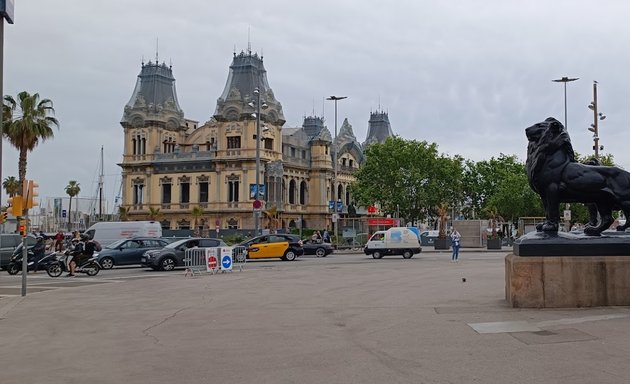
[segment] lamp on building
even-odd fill
[[[255,187],[254,215],[255,225],[254,236],[258,236],[260,227],[260,210],[261,204],[259,201],[261,196],[260,189],[260,158],[261,116],[261,108],[264,109],[268,108],[267,104],[263,103],[261,105],[261,97],[259,89],[255,88],[253,92],[257,100],[248,103],[249,106],[256,108],[256,112],[251,115],[256,118],[256,161],[255,170],[256,174],[255,179],[256,186]],[[266,126],[264,128],[268,129]]]
[[[325,100],[330,100],[334,101],[335,109],[334,116],[334,128],[335,126],[333,145],[333,165],[334,169],[333,188],[333,195],[332,201],[336,202],[338,197],[337,194],[337,156],[337,147],[336,143],[337,133],[337,100],[342,100],[348,98],[344,96],[330,96]],[[335,242],[336,240],[338,245],[337,239],[338,229],[337,220],[333,220],[334,236]],[[338,214],[337,213],[337,208],[335,204],[334,209],[334,215]]]

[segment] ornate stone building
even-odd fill
[[[332,228],[329,200],[342,200],[344,213],[351,199],[348,187],[353,180],[353,174],[363,161],[363,150],[346,119],[343,123],[335,143],[338,149],[337,185],[333,187],[333,139],[322,118],[315,116],[305,116],[303,126],[298,128],[283,128],[285,121],[282,107],[268,83],[262,57],[248,51],[234,55],[224,91],[218,99],[214,115],[203,125],[186,118],[177,100],[175,82],[171,67],[155,62],[143,63],[132,97],[125,107],[121,123],[124,130],[124,153],[122,167],[123,191],[122,207],[128,210],[130,220],[148,219],[158,208],[163,228],[189,229],[196,224],[200,228],[254,229],[255,225],[253,210],[256,182],[256,140],[260,140],[260,176],[263,210],[278,212],[281,227],[299,226],[300,220],[304,228]],[[392,134],[386,114],[379,113],[379,126],[373,129],[371,117],[367,143],[380,142]],[[254,90],[260,91],[261,115],[261,138],[256,137],[256,117],[258,96]],[[196,219],[192,214],[193,207],[199,207],[204,212]],[[387,129],[383,132],[382,117],[387,121]],[[265,228],[265,219],[260,225]]]

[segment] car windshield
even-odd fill
[[[166,248],[171,249],[175,249],[179,247],[181,245],[185,243],[191,239],[184,239],[171,243],[170,243],[163,248]]]
[[[122,239],[117,241],[116,241],[104,247],[104,248],[111,249],[115,249],[121,246],[126,240],[127,239]]]

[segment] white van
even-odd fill
[[[409,228],[403,227],[393,227],[383,231],[378,231],[373,234],[366,244],[363,252],[367,255],[372,255],[374,259],[379,259],[386,255],[401,255],[406,259],[410,259],[413,255],[421,252],[420,240],[415,232]]]
[[[125,222],[100,222],[96,223],[87,229],[85,232],[90,238],[96,240],[103,246],[105,246],[118,240],[123,239],[140,236],[145,237],[162,237],[162,229],[159,222],[151,221],[127,221]]]

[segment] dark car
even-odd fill
[[[147,251],[142,255],[141,260],[142,266],[151,268],[157,270],[171,271],[177,267],[184,266],[185,250],[192,248],[205,248],[222,247],[227,245],[223,240],[210,238],[188,238],[167,244],[164,248],[157,250],[151,250]]]
[[[22,237],[18,234],[0,234],[0,268],[5,269],[8,265],[13,255],[15,250],[22,242]],[[33,245],[36,239],[30,236],[26,239],[29,239],[29,245]]]
[[[325,257],[333,252],[334,249],[331,243],[321,242],[314,241],[309,239],[304,241],[303,243],[304,255],[315,255],[318,257]]]
[[[280,258],[286,261],[292,261],[304,253],[303,243],[299,236],[287,234],[270,234],[256,237],[238,244],[238,246],[247,249],[247,259],[270,258]]]
[[[114,266],[141,264],[141,256],[148,250],[161,249],[170,243],[162,238],[140,237],[135,237],[128,239],[121,239],[104,247],[100,252],[97,252],[97,260],[103,269],[110,269]]]

